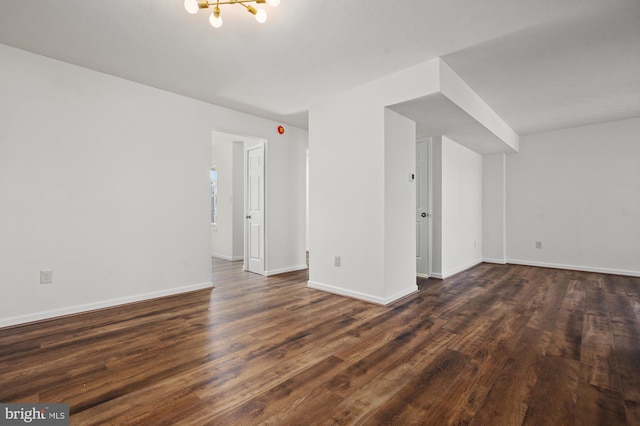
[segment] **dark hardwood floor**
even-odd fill
[[[640,278],[507,265],[483,264],[447,280],[421,280],[419,292],[386,308],[306,288],[306,271],[267,278],[239,271],[241,264],[213,260],[214,290],[201,291],[116,308],[0,330],[0,402],[64,402],[70,404],[71,424],[218,424],[222,425],[283,424],[338,424],[405,425],[409,424],[538,425],[640,425]]]

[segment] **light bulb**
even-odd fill
[[[280,0],[266,0],[267,4],[268,4],[273,7],[277,7],[280,3]]]
[[[215,28],[219,28],[221,27],[223,22],[221,17],[218,14],[217,18],[214,14],[211,14],[209,18],[209,21],[211,25]]]
[[[267,12],[263,9],[259,9],[256,14],[255,16],[257,21],[260,23],[262,23],[266,22],[267,18]]]
[[[198,2],[197,0],[185,0],[184,2],[184,6],[187,12],[191,14],[195,14],[197,13],[199,9]]]

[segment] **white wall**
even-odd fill
[[[431,250],[431,275],[436,278],[443,278],[442,259],[442,164],[442,146],[443,144],[441,135],[434,135],[431,142],[432,146],[430,164],[430,176],[431,180],[430,189],[432,194],[431,199],[432,203]]]
[[[232,180],[233,178],[232,191],[233,226],[232,247],[232,260],[242,260],[244,256],[244,227],[245,223],[244,202],[244,141],[233,141],[233,153],[232,157],[233,165]]]
[[[482,156],[443,136],[442,141],[442,276],[445,278],[482,262]]]
[[[417,290],[416,277],[416,182],[409,179],[409,174],[416,174],[416,123],[390,110],[385,109],[384,204],[384,264],[385,300],[392,301],[400,298]]]
[[[244,234],[244,140],[257,140],[241,136],[212,131],[212,161],[218,170],[218,216],[216,225],[212,225],[211,232],[211,255],[225,260],[243,260]]]
[[[522,136],[520,142],[520,154],[507,156],[507,239],[508,262],[635,275],[640,275],[640,118]],[[535,241],[542,241],[542,249],[535,249]]]
[[[503,152],[499,154],[483,155],[483,169],[482,207],[483,231],[482,236],[483,260],[486,262],[506,264],[506,156]]]
[[[282,136],[276,133],[278,128],[274,127],[275,135],[267,141],[265,154],[266,168],[265,179],[266,223],[266,252],[265,275],[272,275],[297,270],[307,269],[306,260],[306,152],[308,145],[308,132],[285,125],[285,132]]]
[[[397,172],[385,160],[386,139],[390,135],[385,135],[385,106],[439,91],[438,71],[439,58],[323,100],[311,106],[309,113],[309,225],[310,287],[384,304],[391,302],[390,294],[405,284],[404,274],[392,279],[390,269],[385,276],[385,267],[393,267],[385,263],[385,174]],[[412,270],[415,274],[415,239],[415,219],[412,211],[411,232],[398,237],[405,242],[414,241],[411,251]],[[403,200],[398,208],[415,209],[415,186],[412,198]],[[412,157],[394,163],[401,164],[406,160],[415,168],[415,133],[412,139]],[[341,256],[341,267],[332,266],[335,255]],[[403,166],[401,173],[406,175],[407,171]]]
[[[384,108],[376,104],[369,96],[375,97],[376,93],[362,94],[358,92],[343,94],[311,108],[309,114],[310,133],[309,142],[309,286],[340,294],[381,303],[384,299]],[[334,256],[341,256],[341,267],[334,267]]]
[[[227,142],[215,141],[214,137],[211,154],[212,162],[217,170],[218,181],[217,182],[217,215],[216,224],[211,226],[211,255],[222,259],[231,260],[233,251],[233,145],[232,141]]]
[[[307,131],[291,127],[280,137],[275,123],[5,46],[0,44],[0,118],[0,291],[0,326],[13,324],[210,286],[210,216],[209,197],[210,137],[212,128],[269,139],[267,171],[268,199],[268,234],[269,268],[283,269],[304,263],[304,168]],[[39,285],[39,270],[53,269],[53,285]],[[291,228],[291,232],[279,233],[282,228]]]

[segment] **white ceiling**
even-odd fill
[[[324,97],[440,56],[519,134],[602,121],[640,116],[640,1],[636,0],[464,0],[315,0],[282,0],[279,8],[266,7],[270,19],[262,26],[238,5],[222,6],[223,28],[210,28],[205,11],[193,16],[185,12],[181,0],[54,0],[22,1],[0,0],[0,42],[64,61],[226,107],[306,128],[308,106]]]

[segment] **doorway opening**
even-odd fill
[[[211,174],[212,178],[211,209],[211,256],[230,261],[242,261],[242,269],[263,275],[265,266],[265,227],[266,215],[264,215],[265,191],[265,160],[266,140],[216,131],[212,131],[211,146]],[[252,154],[252,159],[248,159],[248,154]],[[256,163],[258,167],[250,170]]]

